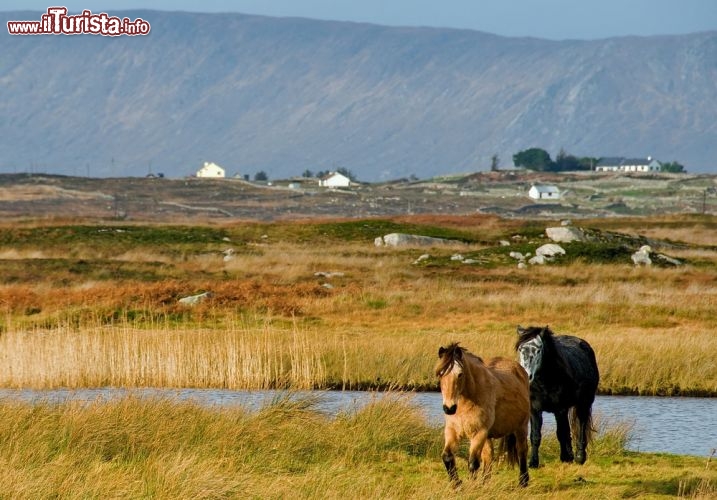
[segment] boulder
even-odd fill
[[[555,242],[569,243],[575,241],[586,241],[587,239],[585,233],[580,229],[570,225],[564,225],[566,226],[554,227],[550,227],[545,230],[547,237],[551,240]]]
[[[643,245],[640,249],[631,256],[633,262],[636,266],[643,265],[651,265],[652,261],[650,257],[651,247],[647,245]]]
[[[192,306],[197,304],[203,301],[212,296],[212,292],[206,292],[199,294],[181,298],[178,301],[179,303]]]
[[[542,265],[546,263],[546,257],[542,255],[537,255],[533,257],[527,262],[531,265]]]
[[[536,257],[541,256],[548,258],[554,257],[558,255],[563,255],[567,252],[560,246],[553,243],[542,245],[542,246],[536,249]]]
[[[395,247],[404,246],[433,246],[457,243],[454,241],[438,238],[416,235],[401,233],[391,233],[382,237],[376,238],[374,242],[376,246],[382,246],[382,245]]]

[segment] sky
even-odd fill
[[[553,40],[574,39],[593,39],[633,35],[642,36],[680,34],[717,30],[717,0],[235,0],[97,0],[73,1],[3,0],[0,10],[31,10],[45,12],[49,6],[66,6],[71,13],[87,9],[95,13],[105,12],[111,15],[115,12],[134,9],[179,10],[197,12],[236,12],[274,16],[295,16],[317,19],[365,22],[394,26],[427,26],[471,29],[507,36],[528,36]]]

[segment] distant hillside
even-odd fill
[[[540,146],[555,156],[561,148],[580,156],[651,156],[664,161],[679,160],[690,172],[709,171],[717,162],[717,32],[678,36],[612,38],[598,41],[550,41],[528,38],[508,38],[467,30],[385,27],[376,25],[239,15],[128,11],[111,14],[149,20],[152,32],[147,36],[110,38],[94,36],[12,36],[3,32],[0,61],[0,172],[40,171],[76,175],[108,176],[144,175],[150,170],[170,176],[190,175],[206,160],[222,164],[229,174],[251,174],[264,169],[272,179],[343,166],[367,181],[488,169],[492,154],[499,154],[502,166],[510,166],[514,152]],[[40,12],[0,13],[3,26],[8,19],[39,20]]]

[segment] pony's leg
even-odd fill
[[[480,467],[481,460],[479,456],[483,457],[483,454],[486,453],[485,447],[488,446],[487,431],[483,430],[473,435],[470,440],[469,453],[469,468],[471,479],[475,479],[477,472]],[[484,464],[484,466],[488,466],[490,464]],[[491,457],[492,455],[492,448],[491,451]]]
[[[457,450],[459,442],[457,434],[452,427],[446,426],[444,433],[445,437],[445,442],[442,454],[442,460],[449,476],[450,481],[456,486],[460,485],[461,481],[458,477],[456,465],[455,454]]]
[[[529,476],[527,460],[528,448],[528,444],[527,427],[524,432],[523,430],[515,433],[518,462],[520,474],[519,477],[519,485],[523,487],[527,487],[529,480]]]
[[[492,465],[493,461],[494,449],[492,439],[486,439],[484,443],[483,448],[481,454],[481,460],[483,464],[483,475],[484,481],[489,479],[492,471]]]
[[[531,456],[529,464],[530,468],[537,468],[539,465],[539,449],[541,442],[541,436],[543,419],[541,410],[531,410],[530,421],[530,432],[531,452]]]
[[[571,434],[567,410],[563,410],[555,412],[557,438],[560,444],[560,460],[563,462],[573,462],[574,458],[572,447],[572,443]]]
[[[575,419],[573,421],[573,425],[577,425],[576,440],[576,454],[575,459],[578,464],[584,464],[586,460],[587,456],[586,450],[588,441],[588,436],[591,431],[591,406],[584,407],[579,405],[576,409]]]

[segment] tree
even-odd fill
[[[546,171],[550,170],[553,163],[549,155],[545,150],[538,148],[530,148],[513,155],[513,161],[516,166],[525,168],[531,170],[542,171]]]
[[[254,178],[255,181],[266,181],[268,180],[268,176],[263,170],[255,173]]]
[[[349,170],[343,167],[340,167],[335,171],[345,176],[351,180],[352,181],[356,181],[356,178],[354,174]]]
[[[592,171],[599,160],[598,158],[588,157],[582,157],[578,160],[579,166],[579,170]]]
[[[307,169],[303,172],[302,177],[306,178],[310,178],[314,177],[313,173],[312,171]]]
[[[572,171],[579,170],[580,165],[579,161],[574,155],[567,154],[562,147],[556,158],[555,163],[555,171]]]
[[[500,163],[500,159],[498,155],[499,154],[493,154],[491,158],[491,162],[490,169],[492,171],[496,171],[499,169]]]
[[[683,165],[676,161],[661,163],[661,172],[680,173],[684,173],[685,169]]]

